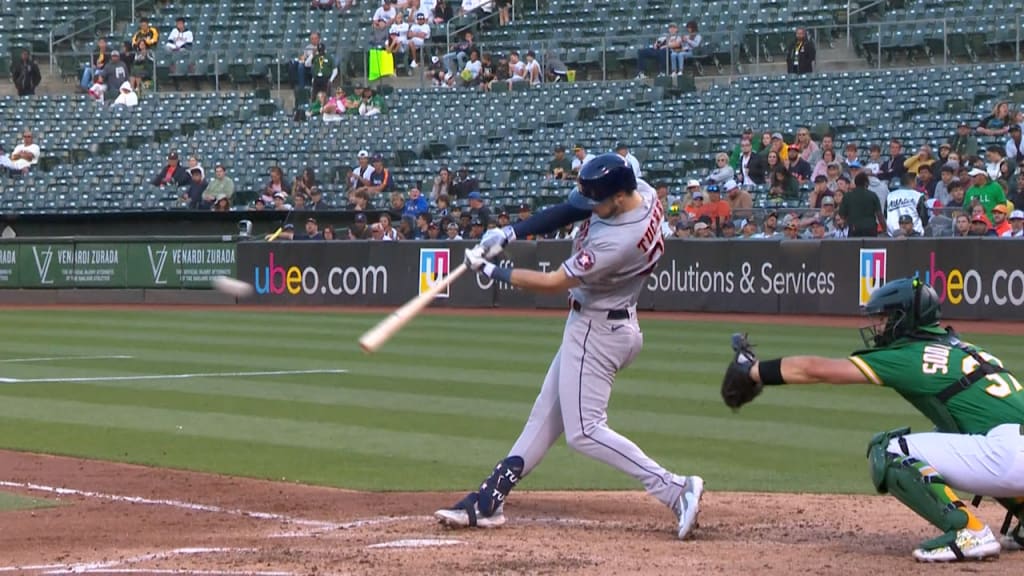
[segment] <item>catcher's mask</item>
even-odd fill
[[[861,310],[864,314],[874,319],[873,323],[859,330],[866,347],[871,348],[888,346],[897,340],[912,335],[923,327],[939,324],[941,313],[938,297],[934,290],[918,278],[914,277],[901,279],[887,283],[873,293],[868,302]]]

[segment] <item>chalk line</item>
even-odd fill
[[[121,574],[180,574],[210,576],[293,576],[294,573],[283,571],[257,571],[243,570],[239,571],[225,570],[169,569],[116,568],[93,571],[88,571],[84,573]]]
[[[433,518],[430,516],[424,516],[403,516],[381,517],[362,519],[342,523],[329,527],[314,527],[295,531],[275,533],[266,537],[269,538],[296,538],[314,536],[332,530],[346,530],[372,526],[376,526],[393,523],[407,521],[423,521]]]
[[[390,549],[397,548],[401,549],[418,548],[438,547],[465,544],[463,541],[452,539],[399,539],[401,540],[390,541],[366,546],[370,549]]]
[[[286,522],[302,526],[306,526],[328,530],[339,529],[344,525],[333,522],[307,519],[294,517],[282,514],[226,508],[214,505],[200,504],[169,499],[153,499],[135,496],[129,496],[110,494],[20,482],[0,481],[0,487],[14,488],[60,495],[70,495],[119,502],[146,505],[164,506],[195,511],[218,513],[242,517]]]
[[[20,358],[0,359],[0,363],[15,363],[32,362],[55,361],[89,360],[112,359],[131,359],[135,356],[127,355],[94,355],[90,356],[70,356],[48,357]]]
[[[29,383],[71,383],[123,381],[164,380],[227,377],[256,377],[290,375],[330,374],[339,374],[348,373],[347,369],[313,369],[309,370],[288,370],[266,371],[194,373],[147,375],[52,378],[0,378],[0,383],[16,384]]]
[[[58,574],[68,574],[97,572],[101,571],[106,572],[118,566],[135,564],[152,561],[164,560],[182,556],[229,552],[249,552],[257,550],[253,548],[217,548],[187,547],[162,552],[150,553],[118,560],[84,563],[69,564],[57,569],[50,570],[42,573],[47,575]]]

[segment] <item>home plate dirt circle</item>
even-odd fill
[[[465,542],[459,540],[449,539],[401,539],[393,541],[380,543],[367,546],[367,548],[376,549],[388,548],[392,549],[399,548],[397,549],[425,548],[438,547],[464,544]]]

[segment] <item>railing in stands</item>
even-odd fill
[[[79,20],[85,20],[89,23],[81,29],[74,28],[72,24],[58,26],[50,30],[48,36],[48,45],[49,49],[48,54],[51,67],[56,64],[55,54],[54,50],[56,46],[64,42],[71,40],[84,33],[91,32],[95,32],[99,26],[105,23],[109,25],[109,31],[113,33],[115,24],[115,8],[111,7],[108,9],[98,9],[91,12],[80,18]],[[66,27],[70,27],[70,31],[64,31]]]

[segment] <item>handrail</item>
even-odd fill
[[[85,17],[87,17],[106,12],[109,18],[97,19],[83,29],[77,30],[73,28],[70,33],[62,37],[54,38],[54,32],[55,28],[49,30],[48,34],[49,40],[49,50],[48,55],[51,67],[56,64],[54,53],[54,47],[62,42],[71,39],[88,30],[95,30],[99,24],[109,21],[109,30],[113,32],[115,24],[115,9],[111,7],[108,9],[98,9],[88,13]]]
[[[496,4],[495,0],[489,0],[476,9],[480,9],[489,5],[492,9],[484,18],[479,18],[453,31],[451,29],[451,20],[445,22],[446,38],[446,50],[450,50],[452,45],[452,37],[468,29],[477,27],[480,24],[488,21],[499,15],[499,12],[496,8]]]
[[[852,47],[851,43],[852,41],[850,31],[851,33],[851,17],[856,14],[862,12],[879,4],[887,0],[874,0],[866,5],[860,6],[855,10],[851,10],[853,4],[852,0],[847,0],[847,7],[846,21],[847,25],[847,46],[848,48]]]

